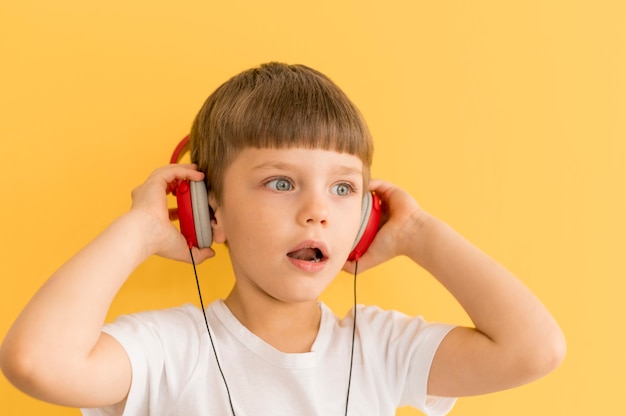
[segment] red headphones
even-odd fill
[[[211,218],[206,187],[204,181],[195,181],[183,180],[176,183],[172,192],[176,196],[179,222],[181,231],[190,247],[194,246],[201,248],[210,247],[212,243]],[[372,192],[367,192],[364,196],[362,207],[359,231],[348,260],[357,261],[365,252],[373,240],[378,230],[381,216],[381,202],[378,196]],[[180,159],[189,149],[189,136],[185,136],[176,147],[171,157],[170,163],[178,163]]]

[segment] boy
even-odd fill
[[[157,170],[132,193],[133,207],[57,271],[38,292],[14,324],[2,346],[0,362],[7,377],[22,391],[44,400],[85,409],[85,414],[163,415],[392,415],[398,406],[411,405],[430,415],[445,415],[453,405],[454,397],[487,393],[527,383],[552,371],[563,359],[565,344],[561,331],[545,307],[515,277],[421,207],[407,193],[389,183],[369,179],[373,145],[365,123],[351,101],[327,77],[305,66],[270,63],[237,75],[214,91],[197,116],[191,131],[193,165],[170,165]],[[125,316],[101,330],[108,309],[121,285],[138,265],[152,254],[190,262],[186,240],[170,222],[165,197],[171,183],[185,179],[206,181],[214,242],[227,243],[236,281],[227,299],[215,301],[205,312],[190,306]],[[356,264],[346,260],[358,231],[362,197],[371,189],[385,205],[386,215],[373,243],[358,262],[359,271],[404,254],[435,276],[460,303],[473,321],[475,328],[426,323],[421,319],[361,305],[341,320],[316,300],[340,270],[355,271]],[[192,248],[193,260],[201,262],[215,255],[210,248]],[[356,315],[356,339],[351,338]]]

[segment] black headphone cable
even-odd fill
[[[229,387],[226,380],[224,373],[220,364],[216,348],[210,329],[204,305],[198,276],[195,262],[191,248],[189,250],[195,278],[197,288],[205,324],[212,348],[216,360],[217,366],[224,384],[227,394],[229,405],[233,416],[236,416]],[[358,260],[355,263],[354,279],[353,286],[353,314],[354,312],[353,322],[351,348],[349,372],[345,410],[345,416],[348,415],[349,400],[353,365],[356,330],[357,308],[357,282]]]
[[[189,250],[193,268],[197,289],[205,323],[207,331],[216,361],[218,369],[223,380],[226,390],[229,403],[233,416],[236,416],[235,413],[229,388],[223,371],[221,367],[213,338],[210,330],[202,297],[196,266],[191,248]]]

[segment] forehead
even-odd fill
[[[363,162],[357,156],[332,150],[297,148],[258,148],[248,147],[241,150],[235,157],[227,170],[227,175],[230,170],[240,173],[248,172],[253,173],[260,173],[272,171],[287,171],[320,174],[346,175],[363,176]]]

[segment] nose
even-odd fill
[[[302,198],[301,207],[298,216],[298,221],[303,225],[317,225],[315,224],[327,225],[329,214],[329,202],[326,196],[319,192],[308,192],[304,198]]]

